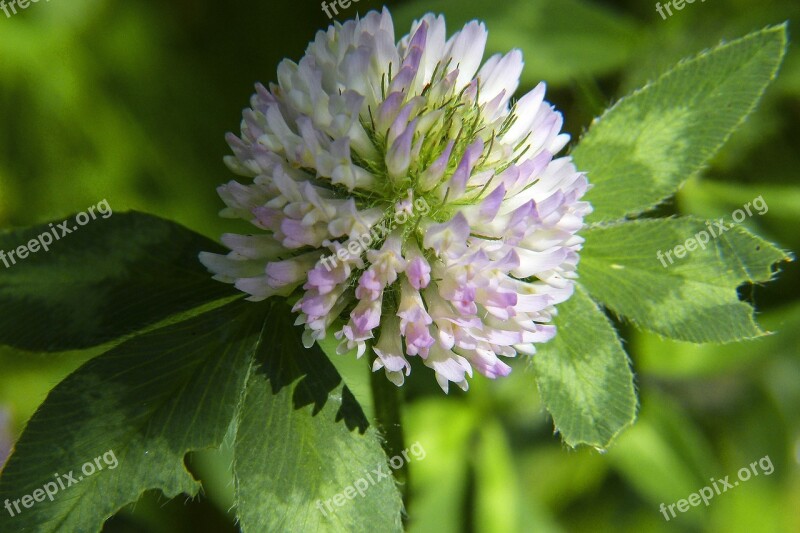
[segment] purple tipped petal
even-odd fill
[[[551,323],[558,305],[572,295],[583,239],[577,234],[593,207],[581,199],[590,184],[569,157],[554,158],[570,137],[560,132],[564,117],[546,101],[543,83],[511,105],[523,65],[519,50],[482,59],[488,31],[481,22],[470,22],[448,39],[444,17],[427,14],[412,25],[410,34],[396,39],[392,18],[385,8],[319,31],[298,62],[287,59],[279,64],[275,83],[257,86],[248,109],[243,110],[240,134],[226,137],[233,153],[224,162],[248,183],[230,182],[217,190],[225,205],[220,216],[245,220],[257,228],[255,235],[226,234],[221,238],[229,254],[201,253],[199,258],[217,280],[235,285],[253,301],[278,296],[293,300],[296,323],[304,326],[302,341],[307,348],[327,337],[333,324],[339,324],[337,351],[364,355],[375,338],[372,366],[399,387],[410,372],[409,356],[421,356],[446,393],[451,382],[466,391],[473,368],[490,379],[506,376],[512,369],[498,358],[535,353],[535,344],[548,341],[556,333]]]

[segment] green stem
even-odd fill
[[[399,484],[405,508],[408,509],[409,497],[409,479],[407,462],[401,453],[405,450],[404,441],[404,435],[401,420],[401,411],[400,404],[402,400],[402,390],[387,379],[384,372],[380,371],[370,373],[371,387],[374,405],[374,415],[376,424],[384,439],[382,443],[385,452],[388,458],[399,457],[402,461],[402,466],[394,471],[394,476]]]

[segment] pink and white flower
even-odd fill
[[[227,137],[234,154],[225,159],[230,168],[250,182],[232,181],[218,189],[226,207],[220,215],[250,221],[259,231],[252,236],[225,234],[222,242],[232,250],[225,256],[203,252],[200,258],[218,280],[233,283],[253,300],[297,294],[298,323],[305,325],[304,343],[309,346],[334,331],[343,352],[355,348],[360,358],[372,346],[373,370],[383,369],[391,381],[400,386],[412,370],[409,358],[420,357],[446,392],[451,381],[466,391],[473,369],[490,378],[508,375],[511,369],[501,358],[535,353],[535,345],[553,338],[555,306],[571,296],[582,239],[576,234],[592,207],[581,199],[589,184],[568,157],[557,157],[570,138],[561,132],[562,116],[544,100],[544,83],[512,103],[524,62],[518,49],[482,60],[488,31],[475,20],[447,39],[444,17],[429,14],[414,23],[409,34],[396,41],[391,15],[386,9],[320,31],[298,64],[286,59],[278,66],[278,83],[257,87],[249,108],[244,111],[240,137]],[[428,207],[423,213],[413,208],[419,199]],[[354,242],[370,242],[369,247],[346,248]]]

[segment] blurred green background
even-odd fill
[[[758,307],[760,322],[775,335],[744,344],[695,346],[663,341],[618,323],[634,365],[641,402],[639,419],[608,452],[563,447],[538,399],[533,376],[524,360],[517,361],[511,377],[496,383],[476,376],[469,392],[443,396],[430,375],[418,371],[407,381],[406,438],[425,447],[426,459],[411,462],[410,530],[419,532],[612,531],[696,531],[799,532],[800,524],[800,271],[797,262],[783,266],[779,280],[762,287],[741,287],[741,297]],[[34,4],[10,18],[0,14],[0,229],[63,218],[106,198],[115,211],[137,209],[170,218],[214,238],[233,227],[215,216],[221,205],[214,187],[233,178],[220,161],[229,152],[222,135],[236,130],[255,81],[274,81],[276,65],[283,56],[298,59],[315,32],[330,23],[317,2],[225,2],[84,0],[56,0]],[[429,10],[446,14],[450,32],[473,17],[487,21],[490,52],[522,48],[526,61],[522,91],[545,79],[549,98],[565,115],[565,129],[576,139],[605,107],[689,54],[788,19],[790,34],[798,32],[800,5],[796,0],[710,0],[687,5],[663,21],[653,2],[637,0],[436,0],[390,3],[399,36],[406,32],[412,19]],[[756,112],[716,158],[701,180],[690,181],[657,215],[693,213],[703,217],[722,217],[762,194],[770,211],[743,222],[790,251],[800,251],[800,52],[793,43],[781,73]],[[106,531],[237,531],[231,509],[230,450],[191,454],[186,465],[203,479],[205,494],[195,501],[173,500],[151,493],[107,522]],[[0,461],[50,388],[93,353],[35,354],[0,348]],[[775,472],[755,478],[667,522],[658,506],[672,503],[768,455]],[[382,5],[371,0],[361,0],[337,17],[341,21]]]

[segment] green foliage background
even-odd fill
[[[539,402],[532,370],[520,360],[509,378],[495,382],[476,377],[469,393],[443,396],[431,376],[417,375],[407,381],[406,440],[424,445],[426,459],[410,463],[410,531],[429,531],[800,531],[800,281],[797,262],[782,265],[783,274],[769,285],[740,288],[742,298],[758,307],[761,326],[776,334],[755,341],[721,346],[667,342],[618,322],[636,373],[641,406],[637,423],[624,432],[608,452],[565,448]],[[317,2],[124,2],[117,0],[55,0],[35,4],[9,19],[0,15],[0,228],[14,228],[66,217],[106,198],[115,211],[135,209],[173,219],[212,238],[236,228],[215,216],[221,205],[214,188],[232,177],[220,161],[228,152],[222,134],[235,129],[255,81],[271,82],[281,57],[299,58],[315,31],[329,24]],[[633,0],[474,0],[419,0],[391,5],[399,33],[415,17],[429,10],[445,12],[450,30],[472,17],[487,20],[491,51],[522,47],[526,60],[523,90],[543,79],[549,83],[548,99],[565,114],[565,129],[577,140],[593,118],[619,97],[642,85],[682,58],[765,26],[789,20],[790,36],[800,22],[800,5],[794,0],[710,0],[687,5],[664,22],[650,3]],[[691,179],[657,214],[689,214],[705,219],[725,216],[761,194],[770,207],[767,214],[746,219],[744,225],[786,249],[800,251],[800,128],[800,51],[792,43],[779,76],[755,112],[700,177]],[[234,531],[229,448],[189,455],[187,465],[203,482],[204,496],[192,502],[150,494],[106,523],[106,531]],[[0,425],[0,454],[17,435],[51,388],[98,350],[43,355],[0,348]],[[754,479],[667,523],[657,509],[660,503],[672,503],[766,455],[773,459],[774,474]],[[344,12],[344,19],[381,5],[363,0]]]

